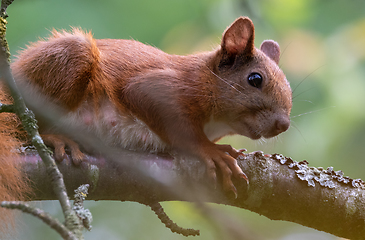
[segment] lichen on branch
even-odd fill
[[[91,185],[87,200],[113,200],[143,202],[148,198],[152,198],[159,202],[176,200],[197,202],[211,202],[246,209],[275,220],[283,220],[293,222],[342,237],[353,239],[365,239],[365,194],[362,181],[343,177],[342,173],[331,168],[326,169],[309,167],[306,161],[298,162],[278,154],[264,154],[260,152],[245,154],[237,161],[251,181],[248,187],[246,182],[235,179],[234,183],[238,191],[238,199],[234,198],[233,194],[223,192],[220,185],[215,189],[204,173],[205,169],[204,163],[190,156],[177,155],[172,157],[155,154],[124,151],[114,152],[112,159],[99,156],[87,156],[85,161],[78,167],[73,166],[64,162],[59,164],[61,172],[67,172],[67,189],[74,189],[84,182]],[[35,184],[35,193],[34,200],[49,200],[55,198],[44,180],[46,176],[43,170],[37,166],[38,156],[33,153],[22,158],[24,169]],[[98,169],[97,180],[89,171],[94,168]]]

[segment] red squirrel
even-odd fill
[[[53,31],[49,38],[31,44],[17,56],[11,67],[14,76],[20,86],[29,94],[41,94],[49,101],[61,107],[66,113],[61,120],[85,125],[90,133],[95,135],[109,145],[139,151],[168,152],[172,149],[185,151],[198,157],[205,162],[208,175],[211,179],[216,179],[216,166],[222,173],[224,189],[236,192],[231,177],[248,179],[235,160],[240,153],[228,145],[217,145],[217,141],[226,135],[239,134],[254,139],[273,137],[287,130],[290,124],[290,113],[292,105],[292,94],[290,86],[284,74],[278,65],[280,54],[279,44],[271,40],[264,41],[258,50],[254,45],[254,25],[248,17],[239,17],[224,32],[220,46],[213,51],[184,56],[168,54],[156,48],[133,40],[111,39],[94,39],[91,34],[74,28],[72,32],[60,31]],[[54,132],[49,128],[43,132],[44,141],[55,148],[55,158],[60,161],[64,158],[65,146],[70,147],[73,160],[76,164],[83,160],[83,154],[76,143],[67,136]]]

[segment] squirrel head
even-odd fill
[[[235,133],[246,136],[252,139],[257,139],[263,137],[268,138],[273,137],[287,130],[290,124],[290,113],[292,105],[292,92],[289,83],[284,74],[278,65],[280,57],[280,47],[274,40],[267,40],[262,43],[260,49],[255,48],[254,43],[254,25],[250,19],[241,17],[236,20],[232,25],[227,28],[223,35],[221,47],[218,51],[217,57],[214,62],[215,80],[218,87],[218,95],[221,96],[216,102],[214,116],[216,120],[225,122]]]

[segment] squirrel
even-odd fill
[[[14,77],[25,94],[37,96],[41,94],[47,102],[51,102],[66,111],[61,120],[71,124],[80,124],[108,145],[136,151],[168,152],[174,149],[195,155],[205,163],[207,174],[211,179],[216,180],[216,169],[221,170],[224,190],[237,192],[231,177],[248,180],[245,174],[238,165],[236,159],[241,153],[230,146],[215,144],[218,140],[227,135],[238,134],[254,139],[273,137],[287,130],[290,125],[290,113],[292,105],[292,92],[288,81],[278,65],[280,57],[280,47],[274,40],[264,40],[259,49],[254,47],[254,24],[248,17],[239,17],[223,33],[221,44],[213,51],[184,56],[168,54],[156,48],[134,40],[112,39],[94,39],[91,33],[73,27],[72,32],[54,30],[49,38],[31,44],[21,51],[11,66]],[[70,148],[73,162],[77,165],[83,160],[84,154],[72,138],[61,134],[46,124],[39,127],[45,143],[54,147],[55,160],[62,161],[65,156],[65,147]],[[23,190],[13,175],[10,184],[15,186],[15,191],[8,193],[16,198]],[[11,172],[16,176],[21,175],[15,167],[13,171],[0,167],[0,174],[2,181]],[[11,140],[16,138],[16,120],[11,133],[7,133]],[[1,122],[0,128],[12,125]],[[2,146],[0,151],[10,152]],[[19,141],[10,146],[18,147]]]

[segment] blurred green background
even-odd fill
[[[249,151],[260,150],[269,153],[278,152],[299,161],[305,159],[313,166],[333,166],[335,170],[343,170],[345,174],[353,178],[365,178],[363,155],[365,150],[365,1],[266,0],[136,0],[132,1],[104,0],[42,0],[34,1],[17,0],[8,8],[9,19],[7,37],[13,55],[30,41],[35,41],[40,37],[46,37],[52,29],[70,29],[70,26],[79,26],[86,30],[92,30],[95,38],[132,38],[157,47],[169,53],[185,54],[212,49],[219,44],[221,35],[225,28],[239,16],[249,16],[255,24],[257,48],[264,39],[275,39],[282,48],[281,65],[293,89],[293,97],[292,124],[290,130],[275,139],[255,142],[239,136],[226,138],[221,142],[227,142],[238,148],[246,147]],[[86,205],[94,215],[93,231],[85,234],[86,239],[157,239],[186,239],[185,237],[172,233],[162,225],[154,214],[145,206],[133,203],[109,202],[87,202]],[[266,239],[322,239],[337,239],[330,235],[295,224],[271,220],[245,210],[212,205],[234,216],[238,223],[246,226]],[[190,203],[163,203],[173,220],[182,226],[201,229],[201,236],[189,239],[217,239],[214,228]],[[36,219],[26,216],[19,226],[18,239],[60,239],[55,232]],[[36,204],[61,217],[57,202],[44,202]]]

